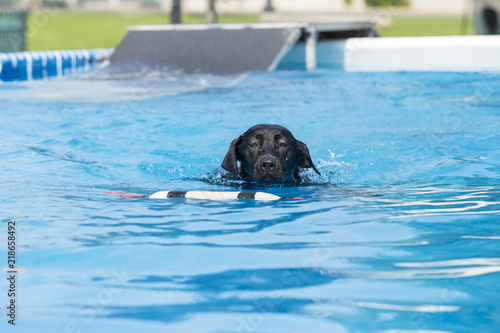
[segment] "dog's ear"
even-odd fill
[[[237,152],[237,147],[240,142],[241,138],[241,136],[232,141],[230,145],[229,149],[221,165],[223,169],[235,175],[238,175],[239,173],[237,161],[238,161]]]
[[[313,168],[313,169],[318,175],[322,175],[321,174],[317,169],[313,163],[309,153],[309,151],[306,145],[302,142],[298,140],[297,140],[298,162],[300,167],[305,168]]]

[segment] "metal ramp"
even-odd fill
[[[279,62],[298,41],[306,42],[305,55],[308,70],[316,67],[316,41],[323,39],[374,36],[376,32],[374,22],[341,22],[337,23],[264,23],[241,24],[161,25],[134,26],[129,28],[128,32],[111,57],[108,65],[95,73],[95,77],[119,77],[142,76],[150,72],[228,75],[254,71],[269,71],[275,69]]]

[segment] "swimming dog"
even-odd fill
[[[283,126],[267,124],[259,124],[250,128],[240,136],[232,141],[228,151],[222,163],[222,168],[244,181],[267,184],[280,183],[297,183],[301,182],[301,178],[299,174],[301,168],[312,168],[319,175],[321,175],[313,163],[306,145],[302,142],[294,138],[291,132]]]

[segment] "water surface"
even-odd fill
[[[282,71],[231,77],[150,78],[126,81],[61,80],[0,84],[0,186],[1,258],[6,262],[7,221],[18,221],[18,265],[27,271],[18,275],[18,315],[15,330],[2,319],[2,332],[357,332],[497,332],[500,326],[500,134],[500,75],[447,73],[347,73],[335,71],[292,72]],[[261,189],[284,197],[299,196],[305,199],[273,202],[235,201],[160,200],[114,197],[104,192],[113,191],[151,194],[160,190],[238,190],[233,186],[216,185],[222,161],[231,141],[253,124],[276,123],[288,127],[297,138],[307,144],[321,177],[307,171],[313,182],[322,185]],[[7,284],[4,278],[0,284],[0,304],[7,304]]]

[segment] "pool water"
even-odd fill
[[[0,84],[0,185],[0,260],[7,265],[7,221],[17,221],[17,266],[26,270],[17,276],[17,326],[7,324],[7,272],[0,282],[1,332],[487,332],[500,331],[500,74],[468,73],[349,73],[333,71],[281,71],[229,77],[196,76],[181,78],[150,76],[141,80],[101,81],[71,79]],[[220,165],[232,139],[257,123],[276,123],[288,127],[297,138],[307,144],[322,177],[306,171],[315,185],[264,188],[246,186],[245,188],[304,199],[273,202],[130,198],[111,196],[106,191],[151,194],[160,190],[240,190],[240,184],[220,185]]]

